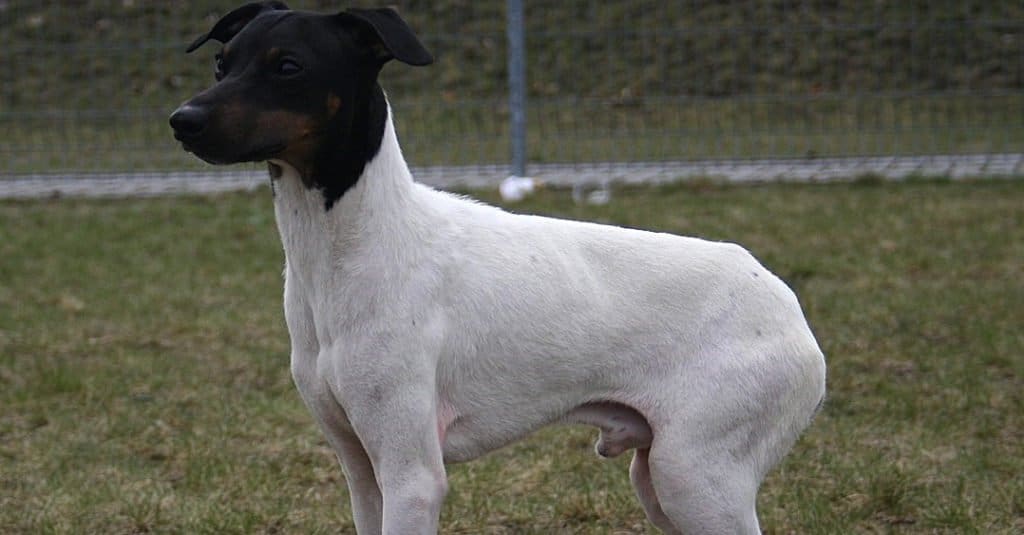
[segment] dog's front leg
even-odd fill
[[[373,466],[358,437],[352,432],[341,408],[331,402],[326,405],[310,406],[328,442],[334,450],[343,470],[350,496],[353,521],[358,535],[380,535],[382,528],[382,495],[376,480]]]
[[[427,359],[401,359],[396,363],[386,358],[374,358],[357,363],[343,364],[345,378],[339,378],[338,399],[344,407],[350,422],[372,463],[382,497],[383,507],[382,533],[386,535],[437,534],[440,512],[447,489],[447,483],[437,422],[437,412],[433,370]]]
[[[371,461],[358,438],[354,434],[344,433],[331,442],[341,463],[350,495],[353,519],[358,535],[374,535],[382,533],[382,496],[376,481]]]
[[[382,528],[382,497],[374,475],[373,466],[359,439],[354,432],[343,409],[336,401],[322,373],[330,373],[330,355],[326,353],[327,360],[320,361],[320,347],[316,337],[312,312],[300,292],[296,292],[294,276],[289,275],[285,289],[285,314],[292,344],[291,367],[293,378],[301,397],[319,425],[341,464],[349,490],[354,524],[359,535],[379,535]]]
[[[302,396],[340,462],[344,473],[350,496],[354,524],[359,535],[376,535],[381,533],[382,525],[382,496],[375,478],[374,469],[370,459],[357,436],[352,430],[349,421],[341,407],[337,405],[327,388],[326,382],[315,377],[304,383],[297,378],[296,382],[304,385],[299,389]]]

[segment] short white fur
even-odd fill
[[[825,390],[825,361],[791,290],[740,246],[610,226],[514,214],[415,183],[401,153],[389,112],[380,150],[354,186],[328,211],[319,190],[306,188],[295,170],[283,161],[271,161],[284,170],[275,183],[275,212],[286,256],[285,313],[291,340],[291,368],[298,390],[339,457],[350,488],[354,520],[359,534],[435,533],[446,489],[444,461],[465,461],[502,446],[550,423],[581,422],[600,427],[599,452],[609,457],[637,447],[629,475],[650,521],[667,533],[759,533],[754,500],[763,475],[784,455],[810,420]]]

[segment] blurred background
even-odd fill
[[[671,169],[672,163],[698,160],[821,159],[837,157],[918,156],[990,157],[1024,152],[1024,4],[1018,0],[797,1],[793,0],[664,1],[653,0],[609,1],[525,1],[527,160],[530,164],[632,162]],[[139,0],[0,1],[0,175],[175,172],[206,168],[178,148],[171,137],[165,118],[182,101],[212,82],[214,45],[186,57],[184,47],[235,4],[218,0],[171,2]],[[399,1],[395,3],[438,60],[429,69],[389,65],[381,79],[392,100],[405,153],[413,167],[509,165],[506,3],[502,0]],[[292,0],[292,8],[337,10],[339,2]]]

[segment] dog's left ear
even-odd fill
[[[434,59],[422,44],[408,25],[394,10],[389,8],[363,9],[351,8],[335,16],[342,24],[354,26],[363,33],[368,45],[381,64],[392,59],[396,59],[410,65],[421,66],[432,64]]]
[[[199,37],[187,48],[186,53],[190,53],[198,48],[211,39],[224,43],[228,42],[236,35],[251,21],[262,12],[274,10],[289,10],[287,5],[279,1],[264,1],[246,4],[230,12],[222,17],[207,34]]]

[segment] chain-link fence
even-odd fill
[[[526,1],[527,155],[529,163],[678,162],[725,159],[824,158],[843,156],[1024,154],[1024,4],[1019,0],[930,1],[766,0],[560,0],[556,2]],[[195,171],[204,165],[179,150],[165,121],[177,104],[212,82],[213,46],[186,57],[183,47],[239,2],[220,0],[173,2],[150,0],[0,0],[0,175],[106,172]],[[438,59],[429,69],[389,64],[381,79],[391,98],[406,155],[413,165],[506,165],[509,160],[506,12],[504,0],[408,0],[396,5]],[[328,11],[368,2],[291,1],[292,7]]]

